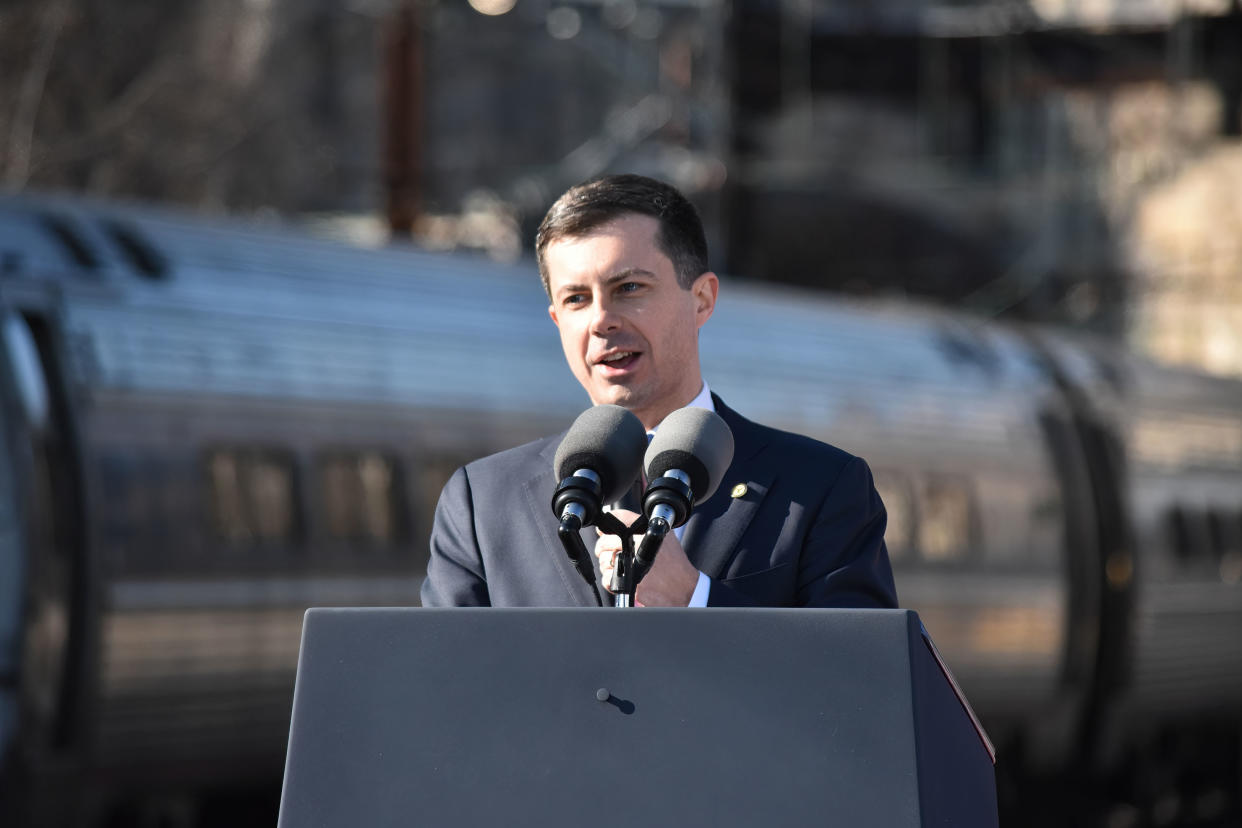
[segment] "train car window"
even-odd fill
[[[127,548],[136,543],[148,519],[148,511],[141,484],[141,465],[132,450],[101,450],[96,456],[100,505],[98,512],[100,533],[105,540]]]
[[[117,246],[137,272],[148,279],[157,280],[165,278],[169,271],[168,261],[159,252],[146,241],[136,227],[118,220],[104,220],[102,225]]]
[[[888,516],[885,540],[890,559],[894,562],[900,562],[909,557],[913,544],[915,523],[914,508],[914,500],[909,483],[905,476],[898,472],[886,469],[877,469],[873,472],[875,486],[885,506]]]
[[[1239,536],[1242,528],[1236,521],[1230,519],[1230,515],[1221,510],[1214,509],[1208,513],[1207,517],[1210,543],[1214,558],[1218,560],[1237,552],[1242,548],[1242,537]]]
[[[1204,546],[1204,541],[1200,536],[1201,527],[1196,524],[1200,522],[1184,508],[1176,506],[1169,510],[1166,520],[1168,541],[1178,560],[1185,562],[1191,561]]]
[[[1229,547],[1221,558],[1219,564],[1219,572],[1222,582],[1232,585],[1242,583],[1242,513],[1236,512],[1229,515],[1228,525],[1232,528],[1234,543]],[[1225,517],[1224,512],[1221,517]]]
[[[974,523],[974,505],[969,487],[965,479],[953,476],[931,475],[920,481],[917,499],[918,519],[918,548],[923,560],[932,563],[949,563],[963,560],[969,556],[972,546],[972,527]]]
[[[398,465],[392,458],[377,451],[343,452],[326,454],[317,461],[317,478],[319,482],[319,501],[327,534],[334,539],[365,542],[380,545],[391,545],[400,541],[405,534],[400,507],[403,488]]]
[[[95,271],[100,267],[100,261],[98,257],[81,235],[77,228],[69,218],[51,213],[44,213],[39,216],[41,224],[56,240],[82,270]]]
[[[228,543],[236,545],[289,543],[296,540],[298,523],[294,460],[292,454],[278,450],[232,449],[219,449],[208,452],[206,467],[209,484],[209,502],[217,535]]]

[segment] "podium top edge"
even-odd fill
[[[348,607],[327,606],[307,608],[306,615],[378,613],[443,613],[588,614],[611,613],[612,608],[586,607],[438,607],[434,608],[413,606],[366,606]],[[794,616],[817,615],[851,615],[864,614],[890,617],[907,616],[919,617],[914,610],[902,608],[895,609],[887,608],[796,608],[774,607],[645,607],[636,609],[642,615],[681,613],[698,613],[752,615],[777,615],[786,614]]]

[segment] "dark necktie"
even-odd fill
[[[643,488],[643,482],[641,474],[634,482],[631,488],[621,496],[615,504],[615,508],[627,510],[634,513],[641,513],[641,499]]]

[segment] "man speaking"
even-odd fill
[[[568,364],[594,404],[616,404],[635,414],[650,435],[672,411],[693,405],[714,410],[733,431],[734,457],[713,495],[695,508],[684,527],[666,537],[651,569],[639,584],[634,598],[640,606],[896,607],[895,589],[883,538],[887,516],[864,461],[830,445],[749,422],[711,393],[701,373],[697,334],[713,313],[719,289],[718,277],[708,270],[706,240],[695,208],[673,187],[638,175],[597,178],[570,189],[550,208],[537,233],[536,248],[540,272]],[[593,588],[578,574],[560,542],[549,504],[557,483],[552,464],[562,434],[477,460],[456,471],[440,496],[431,537],[428,575],[422,587],[423,606],[592,606],[613,603],[606,588],[621,539],[584,530],[595,553],[596,583]],[[627,525],[638,516],[625,510],[613,510]]]

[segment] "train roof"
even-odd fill
[[[65,287],[63,314],[80,347],[74,353],[78,381],[87,388],[227,394],[509,410],[575,413],[589,403],[565,366],[534,263],[499,264],[480,257],[426,252],[405,245],[371,250],[310,237],[295,228],[259,226],[147,207],[118,205],[64,196],[0,197],[0,253],[5,285],[54,279]],[[1052,381],[1022,332],[941,309],[889,302],[861,303],[765,284],[724,279],[716,314],[701,333],[704,374],[713,388],[749,417],[825,438],[843,430],[881,439],[886,432],[991,446],[999,453],[1052,389]],[[1109,348],[1044,336],[1075,376],[1122,392],[1128,383],[1145,396],[1203,394],[1212,386],[1227,397],[1239,386],[1158,368]]]

